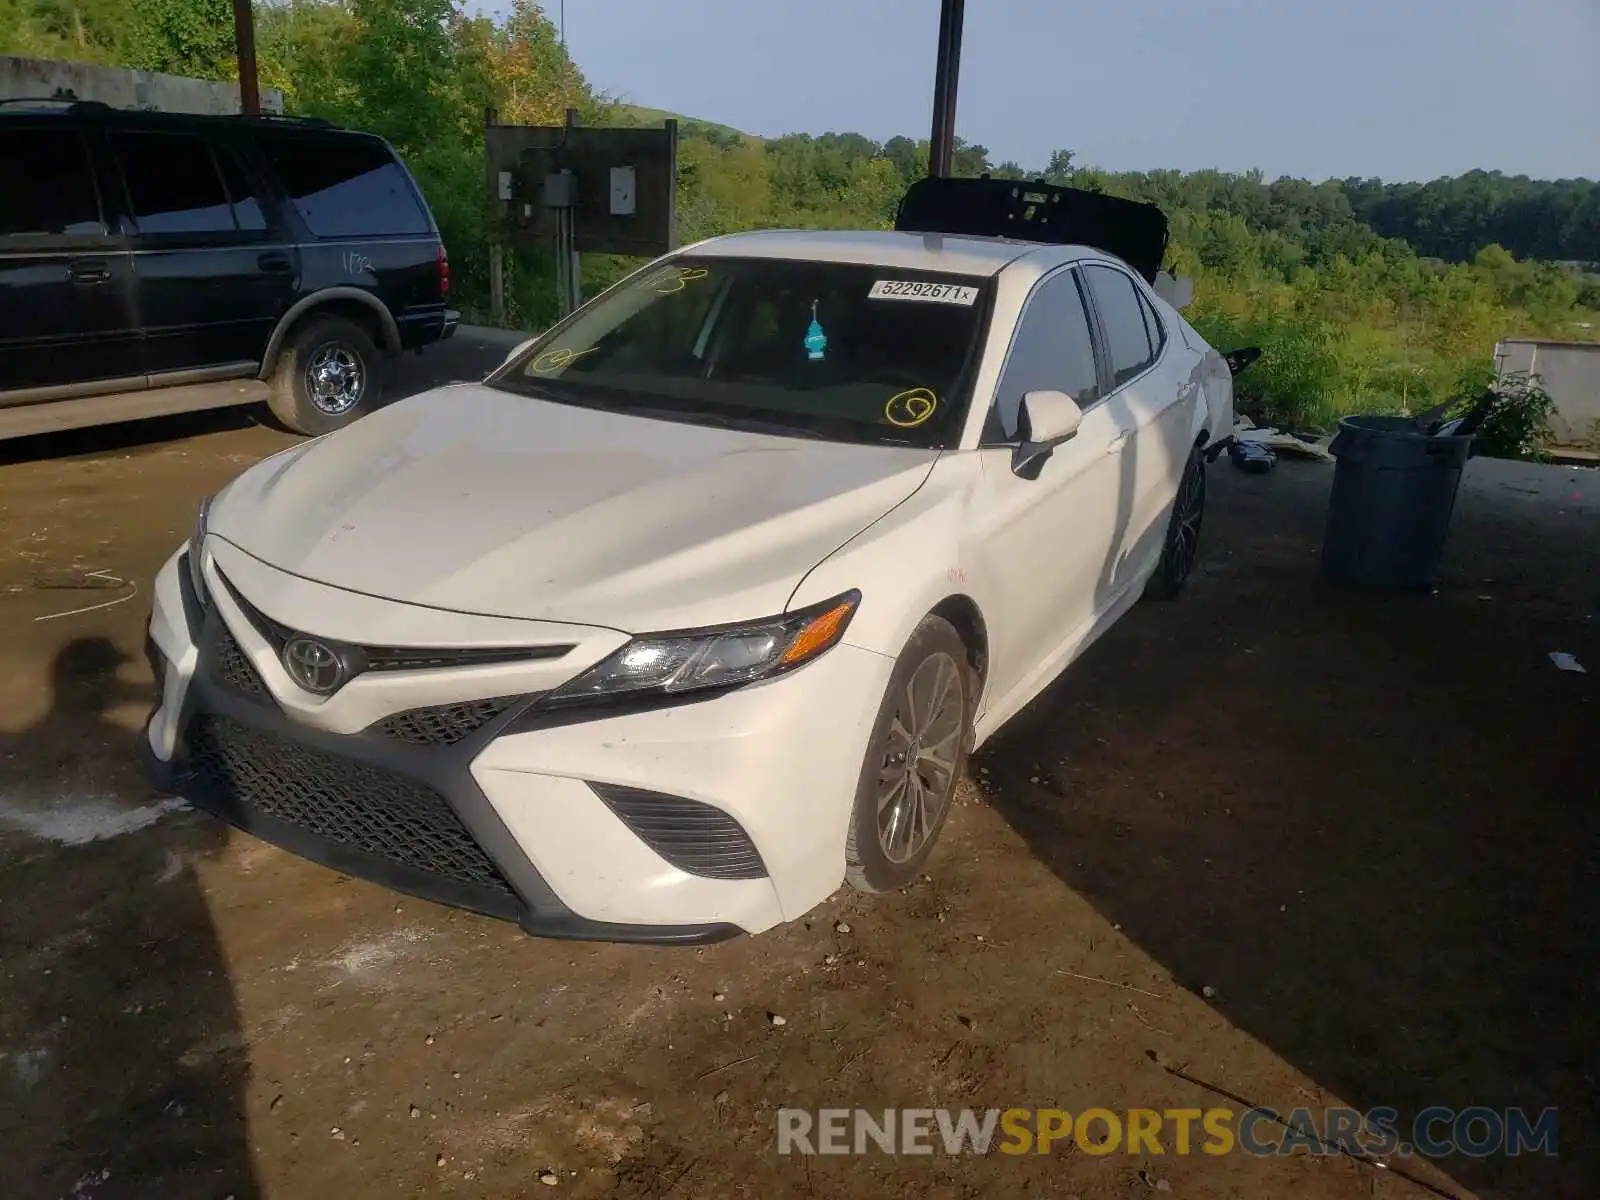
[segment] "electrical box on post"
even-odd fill
[[[622,215],[632,215],[636,210],[636,171],[632,165],[610,167],[610,214],[615,216]]]
[[[555,127],[485,124],[485,179],[503,232],[513,244],[554,246],[561,237],[562,224],[570,215],[572,247],[577,252],[654,257],[676,248],[677,123],[670,120],[658,128],[604,128],[573,125]],[[508,171],[513,175],[511,198],[502,198],[498,174]],[[553,182],[565,172],[567,182]]]
[[[577,200],[576,178],[571,171],[563,170],[545,175],[543,191],[543,206],[548,209],[561,209],[574,207]]]

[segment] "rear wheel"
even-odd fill
[[[924,617],[895,666],[878,715],[861,774],[846,846],[847,880],[860,891],[879,892],[898,888],[913,880],[929,858],[946,819],[968,754],[973,676],[966,647],[953,626],[938,616]]]
[[[1170,600],[1177,597],[1192,572],[1197,557],[1206,496],[1205,460],[1199,446],[1192,449],[1180,482],[1161,557],[1155,572],[1147,584],[1145,594],[1154,600]]]
[[[292,431],[313,436],[329,433],[346,425],[378,407],[383,389],[383,361],[370,333],[360,323],[343,316],[326,315],[313,317],[292,331],[279,357],[271,382],[270,408],[277,419]]]

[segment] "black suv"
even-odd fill
[[[279,421],[298,432],[317,435],[347,424],[380,403],[388,357],[453,335],[459,316],[447,307],[449,267],[437,227],[412,177],[385,140],[314,120],[271,117],[211,117],[115,110],[100,104],[11,101],[0,108],[0,438],[266,399]]]

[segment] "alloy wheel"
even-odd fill
[[[902,864],[914,858],[931,839],[952,797],[963,729],[964,703],[960,664],[948,653],[936,652],[925,659],[908,680],[889,726],[887,749],[880,769],[877,802],[877,830],[880,849],[889,863]]]
[[[1187,578],[1197,558],[1204,507],[1205,476],[1203,471],[1196,462],[1191,461],[1184,472],[1175,506],[1173,538],[1169,551],[1169,576],[1176,584]]]

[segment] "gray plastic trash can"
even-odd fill
[[[1407,418],[1362,416],[1344,418],[1330,448],[1337,461],[1322,551],[1322,570],[1329,579],[1362,587],[1395,592],[1428,592],[1434,587],[1462,473],[1473,440],[1471,436],[1426,436]]]

